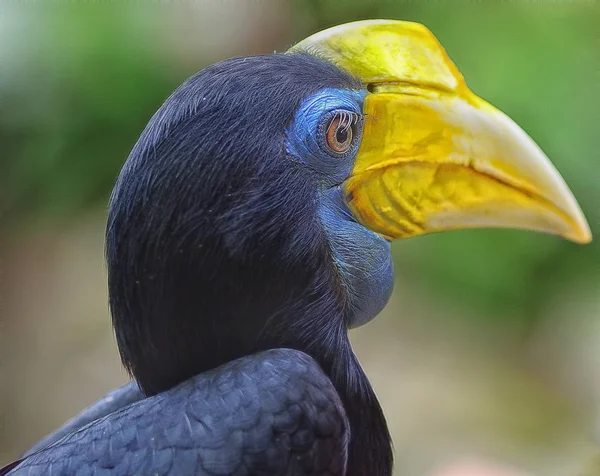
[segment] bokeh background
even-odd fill
[[[121,368],[108,316],[103,241],[107,199],[118,171],[145,124],[169,93],[190,75],[209,64],[231,56],[281,51],[319,29],[351,20],[382,17],[413,20],[426,24],[444,45],[474,91],[507,113],[541,145],[575,192],[596,236],[600,233],[600,4],[593,1],[544,2],[316,1],[264,0],[256,1],[201,0],[180,2],[75,3],[0,2],[0,170],[1,346],[2,350],[0,463],[8,462],[31,444],[128,377]],[[538,476],[579,475],[594,456],[600,393],[600,242],[581,247],[553,237],[514,231],[479,230],[434,235],[393,244],[397,273],[396,292],[384,313],[369,325],[352,333],[356,350],[382,402],[394,436],[397,475],[427,475],[449,461],[472,458],[511,464]]]

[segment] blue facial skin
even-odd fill
[[[353,91],[338,89],[325,89],[305,99],[297,111],[287,131],[286,145],[288,154],[308,167],[317,175],[319,183],[318,196],[319,216],[329,240],[336,266],[347,291],[349,301],[348,326],[353,329],[370,321],[385,307],[393,288],[394,273],[389,242],[358,223],[352,215],[344,199],[342,184],[351,174],[362,135],[362,118],[357,125],[353,143],[346,154],[336,154],[328,148],[325,138],[326,125],[337,112],[350,112],[361,116],[365,91]]]

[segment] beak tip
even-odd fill
[[[573,224],[571,232],[571,237],[568,238],[575,243],[583,245],[591,243],[593,238],[591,230],[588,222],[583,212],[580,207],[577,203],[575,198],[573,196],[573,200],[578,205],[574,214],[573,212]]]
[[[575,243],[582,245],[588,244],[592,242],[593,237],[589,227],[586,222],[585,225],[575,230],[573,234],[567,238]]]
[[[577,206],[577,213],[570,214],[569,224],[567,229],[560,233],[562,237],[574,243],[582,245],[589,244],[593,239],[590,227],[582,211]]]

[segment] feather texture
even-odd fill
[[[101,475],[187,475],[210,476],[233,475],[345,475],[348,426],[343,407],[332,384],[313,359],[297,351],[281,349],[268,351],[244,358],[193,378],[164,393],[136,402],[93,422],[29,457],[9,474],[15,476]]]

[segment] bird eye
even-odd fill
[[[355,113],[345,111],[343,112],[338,112],[326,123],[326,130],[325,139],[327,146],[335,155],[344,154],[349,151],[353,144],[355,137],[357,137],[357,125],[360,120],[360,116]]]

